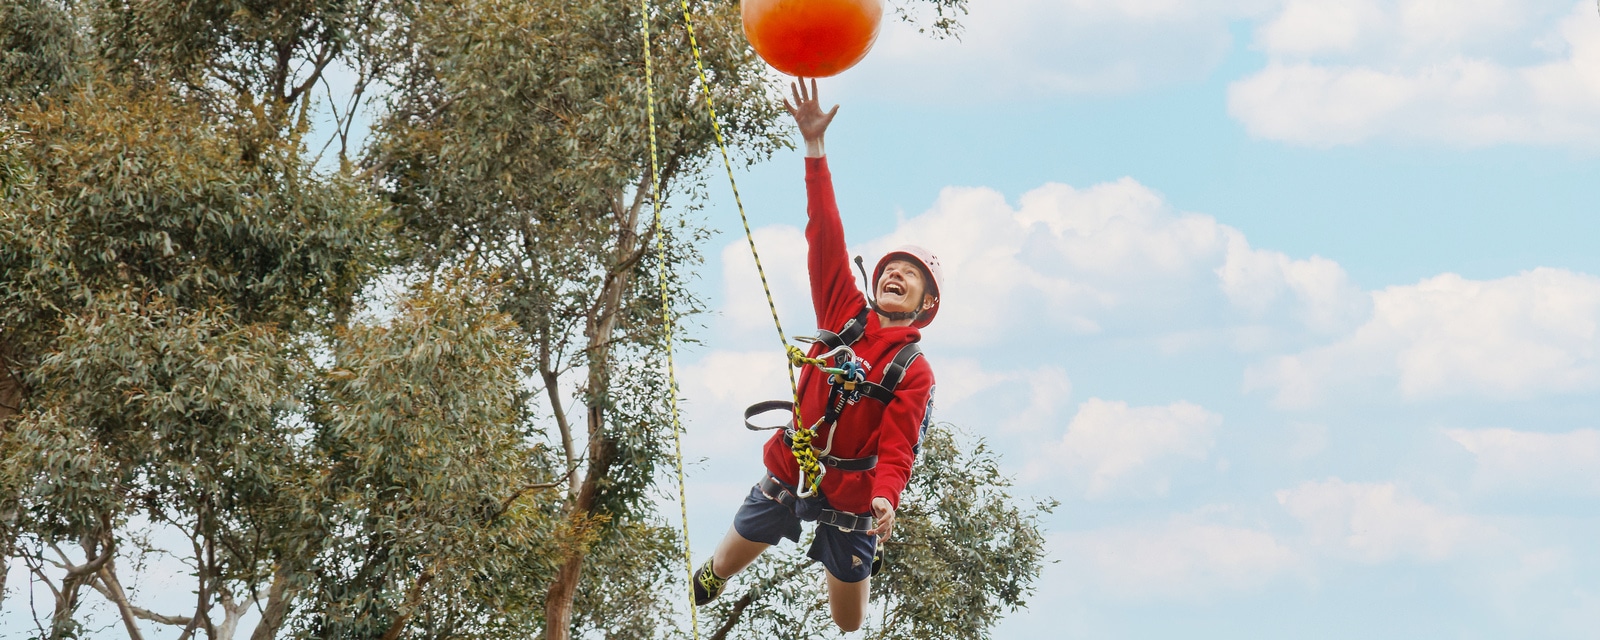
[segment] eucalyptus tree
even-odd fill
[[[0,418],[0,539],[54,595],[47,637],[76,635],[79,607],[91,590],[113,603],[130,637],[141,637],[140,623],[176,625],[188,636],[226,637],[258,596],[279,612],[292,593],[289,566],[318,540],[305,507],[318,502],[303,491],[321,473],[306,447],[300,403],[316,374],[312,337],[339,325],[384,255],[382,207],[353,180],[314,173],[298,140],[307,129],[305,97],[343,41],[350,19],[332,3],[118,3],[23,0],[0,9],[0,40],[11,46],[0,60],[0,119],[7,165],[0,214],[0,392],[8,407]],[[130,557],[140,552],[139,528],[149,525],[176,532],[194,569],[196,602],[191,612],[155,612],[139,607],[123,584]]]
[[[290,623],[300,635],[339,638],[387,638],[410,637],[499,638],[519,636],[538,626],[538,599],[531,597],[549,578],[562,541],[537,497],[563,483],[542,467],[541,450],[526,443],[524,377],[529,345],[510,317],[498,310],[501,295],[471,273],[450,272],[416,283],[398,303],[393,319],[356,322],[336,341],[332,367],[316,396],[314,421],[323,425],[317,448],[328,462],[317,491],[329,540],[318,549],[310,591],[300,605],[306,613]]]

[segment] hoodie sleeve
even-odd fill
[[[858,288],[850,270],[850,260],[826,157],[805,159],[808,206],[808,223],[806,229],[808,248],[808,270],[818,329],[837,330],[865,305],[865,298]]]
[[[934,379],[931,367],[925,355],[912,364],[896,390],[894,398],[886,408],[882,419],[878,447],[879,460],[873,480],[872,497],[884,497],[898,510],[902,493],[909,480],[916,445],[920,442],[924,421],[931,419]]]

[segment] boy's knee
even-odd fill
[[[843,619],[841,616],[835,615],[834,620],[836,624],[842,632],[852,632],[858,630],[862,624],[862,620],[858,617],[849,620]]]

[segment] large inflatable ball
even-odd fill
[[[745,34],[757,53],[774,68],[788,75],[812,78],[834,76],[853,66],[863,59],[877,38],[883,12],[882,0],[742,0],[742,17]]]

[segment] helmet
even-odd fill
[[[918,316],[913,322],[913,327],[922,328],[930,324],[937,313],[940,305],[939,293],[942,288],[942,270],[938,258],[924,248],[913,245],[902,245],[883,256],[876,265],[871,283],[867,283],[869,290],[874,290],[887,264],[894,259],[904,259],[920,266],[928,277],[930,288],[924,293],[935,297],[934,305]]]

